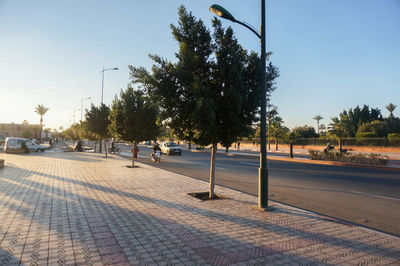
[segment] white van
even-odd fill
[[[30,140],[26,138],[14,137],[7,137],[5,141],[4,151],[7,152],[18,152],[22,151],[22,143],[25,142],[27,148],[31,151],[41,152],[45,150],[45,147],[39,144],[35,144]]]

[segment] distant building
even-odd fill
[[[0,123],[0,141],[4,141],[7,137],[19,137],[32,138],[39,139],[42,126],[35,124],[37,125],[25,124],[18,124],[12,123],[10,124]]]

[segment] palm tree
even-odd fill
[[[316,115],[313,119],[315,119],[317,122],[317,133],[319,136],[319,121],[323,119],[324,118],[320,115]]]
[[[39,139],[41,140],[42,131],[43,115],[45,115],[45,114],[49,109],[50,108],[43,106],[45,105],[38,105],[35,110],[36,113],[40,115],[40,134]]]
[[[278,122],[283,123],[283,121],[279,114],[277,110],[277,107],[273,107],[272,109],[268,111],[267,116],[267,132],[268,150],[270,150],[271,128],[274,122]]]
[[[332,119],[332,123],[329,124],[330,128],[330,133],[338,139],[340,152],[342,152],[342,139],[346,137],[350,137],[351,133],[354,129],[354,128],[350,121],[347,117],[343,117],[342,119],[338,119],[337,117],[333,118]]]
[[[395,105],[391,103],[389,104],[385,107],[390,113],[390,121],[392,124],[393,115],[393,111],[396,109],[397,105]]]

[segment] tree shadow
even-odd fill
[[[46,150],[45,152],[41,152],[39,153],[35,152],[31,152],[26,154],[6,154],[6,156],[21,156],[33,158],[41,158],[45,157],[53,159],[55,158],[60,159],[73,161],[92,162],[101,162],[101,160],[106,158],[99,159],[101,158],[99,155],[98,159],[93,159],[93,155],[87,153],[81,152],[73,152],[75,156],[71,156],[65,155],[72,152],[60,152],[46,153]]]
[[[147,225],[152,224],[157,227],[161,225],[198,253],[208,262],[216,256],[222,256],[232,263],[246,260],[257,257],[254,253],[261,254],[260,257],[267,257],[273,254],[286,254],[293,259],[296,255],[286,252],[293,252],[297,249],[310,247],[317,244],[334,246],[339,248],[354,249],[376,255],[399,259],[399,251],[391,248],[383,248],[375,245],[362,242],[363,239],[379,235],[379,233],[369,233],[357,239],[351,239],[342,238],[360,228],[349,226],[339,234],[332,235],[332,231],[326,233],[318,231],[318,225],[322,222],[328,222],[325,217],[283,206],[279,206],[273,213],[259,213],[255,214],[250,209],[246,212],[257,219],[252,219],[229,212],[225,213],[175,202],[119,190],[106,186],[60,176],[37,172],[13,167],[11,171],[22,171],[17,179],[8,177],[4,173],[0,174],[1,187],[24,185],[19,179],[34,175],[46,177],[58,181],[83,186],[76,190],[87,195],[77,194],[52,186],[43,183],[30,180],[31,189],[39,189],[37,193],[45,193],[51,191],[52,195],[64,195],[65,199],[73,199],[78,197],[79,202],[66,200],[68,205],[88,211],[100,212],[102,219],[113,221],[107,214],[111,213],[125,221],[122,217],[132,217],[143,224],[132,231],[142,231],[142,237],[146,235]],[[234,228],[239,228],[248,233],[234,238],[225,235],[214,228],[216,221],[226,222]],[[134,203],[152,205],[145,208],[139,208],[140,211],[118,206],[118,202],[113,202],[113,197],[107,198],[98,194],[109,193],[119,197],[123,200],[130,200]],[[214,243],[228,243],[241,247],[233,253],[226,253],[226,249],[222,249]],[[283,235],[287,238],[293,240],[295,244],[290,242],[274,243],[273,238],[268,238],[274,235]],[[264,242],[252,242],[251,237],[254,232],[265,236]],[[228,199],[225,208],[234,210],[237,202]],[[174,209],[181,212],[182,216],[170,216],[167,209]],[[293,215],[303,217],[303,221],[299,223],[288,217]],[[328,223],[331,230],[337,229],[338,222]],[[6,207],[14,209],[19,207],[11,201]],[[195,222],[191,224],[187,224],[187,216],[191,216]],[[23,207],[17,211],[29,212],[29,208]],[[136,227],[135,223],[129,224],[125,223],[129,228]],[[299,255],[297,259],[304,259],[303,255]],[[201,221],[208,226],[200,226]],[[3,193],[7,194],[10,190],[6,189]],[[106,200],[100,200],[95,198],[102,198]]]
[[[0,245],[0,265],[23,265],[25,264],[21,263],[20,259],[16,258],[12,253],[9,252],[14,248],[9,247],[9,250],[7,250],[3,249]]]

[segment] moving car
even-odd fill
[[[45,150],[45,147],[39,144],[34,143],[30,140],[26,138],[14,137],[7,137],[5,142],[4,151],[7,152],[17,152],[22,151],[22,143],[25,142],[26,147],[31,151],[41,152]]]
[[[181,147],[176,144],[177,143],[171,142],[165,142],[160,145],[161,151],[163,153],[168,154],[166,155],[175,154],[182,155],[182,151]]]

